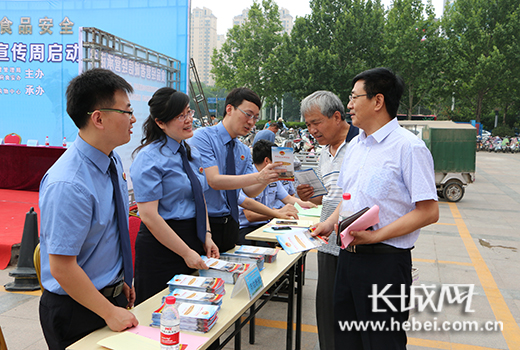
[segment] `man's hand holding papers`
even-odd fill
[[[308,169],[295,172],[295,178],[300,184],[298,187],[298,194],[301,199],[306,201],[310,199],[315,197],[322,196],[328,193],[327,189],[326,189],[314,170],[312,169]]]

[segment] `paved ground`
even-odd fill
[[[441,312],[435,313],[429,308],[422,312],[414,312],[409,320],[423,323],[429,321],[439,326],[448,321],[452,327],[464,326],[464,322],[477,322],[479,328],[489,322],[502,321],[504,331],[410,331],[408,348],[412,350],[433,349],[520,349],[520,245],[520,154],[501,154],[477,153],[477,173],[476,182],[468,187],[465,196],[461,202],[454,204],[440,201],[441,216],[438,223],[423,230],[413,252],[414,265],[419,268],[419,284],[431,285],[464,284],[474,285],[474,295],[471,301],[471,308],[474,312],[464,312],[464,305],[444,303]],[[37,311],[38,295],[7,293],[0,288],[0,323],[10,350],[38,350],[46,348],[39,325]],[[243,332],[242,339],[243,349],[280,349],[285,337],[284,324],[286,304],[273,302],[268,304],[260,313],[257,320],[256,345],[248,345],[247,329]],[[314,301],[316,277],[316,253],[310,252],[307,261],[307,271],[304,292],[302,349],[318,349],[315,322]],[[7,275],[12,268],[0,271],[0,286],[13,280]],[[231,349],[232,345],[225,347]]]

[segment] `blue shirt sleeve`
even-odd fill
[[[200,129],[195,133],[193,137],[188,140],[189,144],[197,149],[200,153],[203,167],[206,168],[219,165],[216,157],[214,148],[211,143],[210,138],[211,136],[208,131],[204,129]],[[217,134],[212,136],[217,137]],[[202,152],[199,150],[204,150]],[[222,150],[223,152],[226,150]]]
[[[133,183],[135,199],[138,202],[147,202],[159,200],[163,197],[163,188],[162,184],[163,176],[163,171],[149,154],[144,152],[139,152],[137,155],[130,168],[130,173]]]
[[[52,254],[74,256],[79,255],[81,249],[91,228],[91,222],[93,214],[93,203],[82,189],[73,183],[61,182],[55,182],[46,187],[45,191],[42,196],[41,202],[45,205],[41,208],[41,231],[46,233],[47,254]]]

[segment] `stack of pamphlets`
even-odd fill
[[[178,305],[178,309],[180,317],[180,329],[184,331],[190,331],[206,333],[212,328],[218,318],[217,314],[220,306],[188,303],[183,303]],[[152,324],[149,326],[160,327],[160,320],[162,311],[165,307],[165,303],[163,303],[160,308],[154,311],[152,315]]]
[[[247,270],[251,264],[232,262],[219,259],[209,258],[205,256],[200,256],[209,268],[208,270],[199,270],[199,276],[220,278],[224,280],[225,283],[234,284],[237,280],[239,275]]]
[[[189,275],[180,274],[174,276],[168,283],[170,292],[178,288],[192,290],[192,291],[201,292],[220,294],[225,295],[225,289],[224,282],[221,278],[205,277],[200,277]]]
[[[220,260],[232,261],[242,263],[252,264],[256,264],[260,272],[264,269],[264,256],[262,255],[257,255],[253,254],[249,255],[248,254],[228,253],[224,253],[220,254]]]
[[[261,255],[263,255],[266,263],[272,263],[276,260],[277,252],[278,254],[278,249],[269,248],[253,246],[243,245],[241,246],[237,246],[239,247],[235,250],[235,254]]]
[[[186,302],[195,304],[214,305],[220,307],[222,303],[222,294],[209,293],[201,292],[196,292],[192,290],[184,289],[176,289],[171,292],[167,296],[174,296],[177,303],[186,303]],[[163,298],[163,302],[165,301],[166,295]]]
[[[216,323],[218,310],[218,306],[201,305],[186,303],[179,305],[180,325],[180,329],[184,331],[191,331],[207,333],[213,326]]]

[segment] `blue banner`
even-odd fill
[[[67,114],[65,92],[69,81],[78,74],[81,66],[82,50],[80,36],[80,27],[94,27],[119,37],[181,61],[181,90],[186,92],[188,66],[188,28],[189,0],[160,0],[46,1],[13,1],[0,1],[0,103],[2,107],[0,114],[0,138],[11,132],[21,135],[23,144],[29,139],[38,140],[42,145],[48,135],[51,145],[61,145],[64,137],[69,141],[73,141],[77,134],[77,129]],[[134,139],[140,139],[140,130],[143,120],[147,115],[147,101],[157,88],[166,85],[164,71],[105,53],[101,56],[102,66],[119,74],[132,83],[137,94],[131,98],[138,121],[134,126]]]

